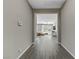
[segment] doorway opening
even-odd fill
[[[34,22],[34,39],[35,41],[36,37],[48,35],[50,35],[57,38],[57,42],[58,40],[58,29],[59,31],[58,26],[58,13],[35,13],[34,17],[35,15]]]
[[[34,26],[34,39],[35,49],[35,53],[37,56],[36,58],[38,59],[39,57],[40,59],[39,55],[41,55],[41,57],[46,59],[46,58],[49,59],[51,55],[51,57],[52,59],[54,55],[55,57],[58,51],[58,13],[50,13],[52,14],[48,13],[50,14],[46,13],[45,14],[41,13],[35,13],[35,19],[34,23],[35,21]],[[52,57],[52,55],[53,55],[53,56]]]

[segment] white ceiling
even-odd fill
[[[46,9],[57,8],[61,8],[61,7],[65,1],[66,0],[28,0],[28,1],[32,7],[32,8],[37,9]]]

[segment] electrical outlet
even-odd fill
[[[18,53],[21,53],[21,49],[18,49]]]

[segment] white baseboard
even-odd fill
[[[34,44],[31,44],[19,55],[17,59],[21,59],[20,58],[30,47]]]
[[[61,42],[61,46],[73,57],[74,58],[76,57],[64,46]]]
[[[19,55],[17,59],[18,59],[29,49],[32,45],[33,44],[30,45]],[[60,45],[64,48],[65,48],[66,51],[69,52],[69,53],[74,59],[75,57],[66,47],[62,44]],[[59,44],[60,44],[60,43],[59,42]]]

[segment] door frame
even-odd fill
[[[34,21],[33,26],[33,40],[32,40],[34,43],[35,39],[35,30],[36,32],[35,28],[36,26],[35,27],[36,24],[36,20],[37,22],[36,17],[35,15],[38,14],[49,14],[58,13],[58,23],[57,21],[58,25],[57,24],[58,28],[58,42],[60,45],[61,41],[61,20],[60,13],[60,9],[35,9],[33,10],[34,14],[33,12],[34,19],[32,20]]]

